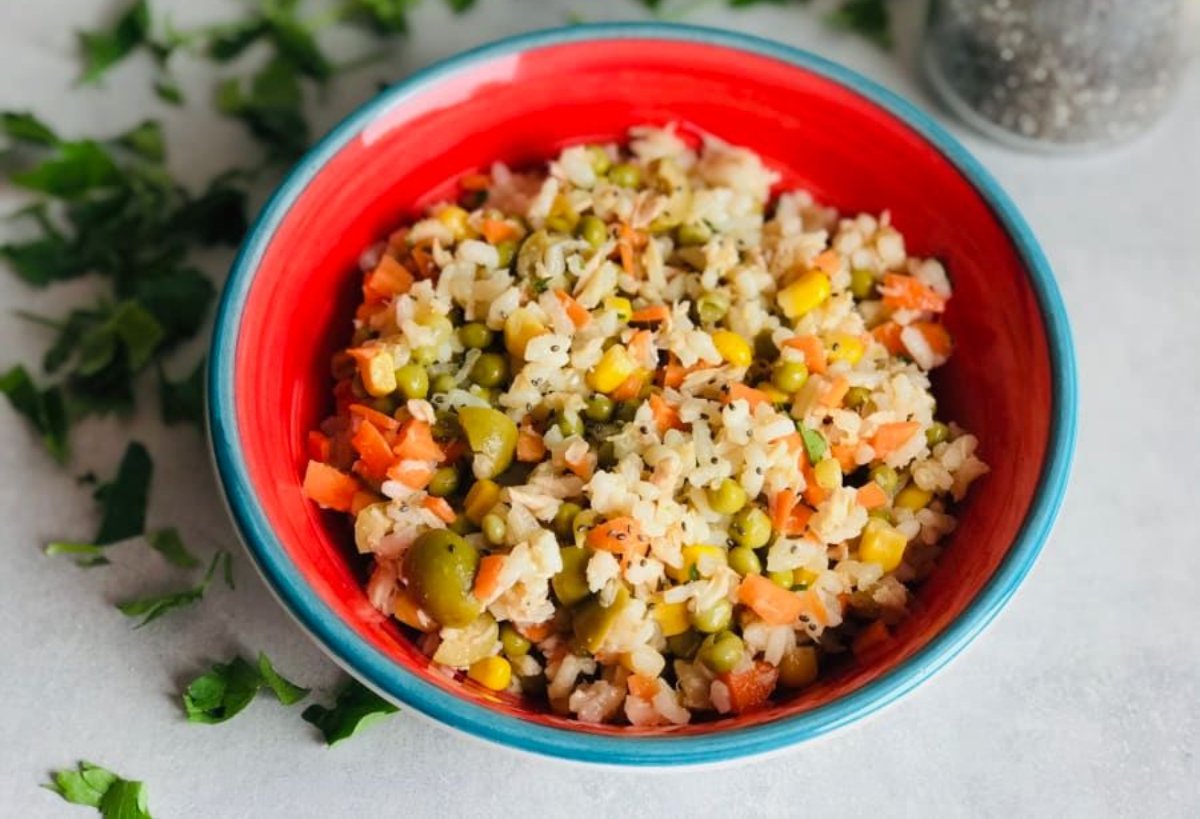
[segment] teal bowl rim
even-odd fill
[[[888,705],[932,675],[965,648],[998,613],[1028,573],[1049,534],[1065,494],[1075,445],[1078,392],[1075,360],[1067,313],[1047,260],[1018,209],[982,165],[956,139],[912,103],[851,70],[808,52],[755,36],[696,26],[653,22],[630,22],[580,25],[532,32],[485,44],[429,66],[389,88],[348,116],[301,159],[262,209],[234,263],[219,304],[210,357],[207,404],[210,439],[218,474],[234,523],[265,580],[297,620],[338,662],[378,692],[453,728],[522,751],[595,764],[655,767],[717,763],[775,751],[850,724]],[[715,45],[771,57],[839,83],[902,120],[942,153],[974,186],[1009,233],[1027,268],[1045,327],[1052,371],[1052,421],[1047,452],[1034,500],[1007,556],[977,596],[951,624],[911,657],[854,692],[811,711],[757,726],[683,737],[626,737],[585,733],[539,725],[490,710],[423,681],[368,644],[323,603],[294,566],[259,505],[239,450],[234,389],[234,367],[240,317],[250,286],[268,244],[291,205],[323,166],[383,111],[457,71],[499,57],[548,46],[616,38],[681,40]]]

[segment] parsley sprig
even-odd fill
[[[42,786],[61,796],[68,803],[96,808],[103,819],[151,819],[147,804],[147,797],[143,783],[124,779],[111,771],[89,762],[82,761],[76,770],[66,769],[53,772],[50,783]]]
[[[266,655],[259,653],[257,663],[252,663],[239,656],[228,662],[214,664],[211,670],[193,680],[183,692],[182,700],[189,723],[218,724],[231,719],[243,710],[263,688],[271,690],[283,705],[290,706],[305,698],[310,690],[290,681],[278,673]]]

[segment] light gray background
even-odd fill
[[[404,713],[331,750],[318,743],[298,713],[264,697],[231,723],[214,727],[187,725],[176,698],[181,682],[238,649],[269,652],[281,670],[325,695],[340,675],[276,605],[236,544],[212,481],[204,443],[194,429],[163,429],[149,400],[142,420],[92,420],[77,430],[72,468],[57,469],[5,404],[0,409],[0,517],[6,523],[0,573],[0,816],[84,816],[37,786],[52,769],[89,758],[148,784],[152,810],[160,817],[310,817],[566,815],[613,816],[1185,816],[1200,813],[1200,587],[1197,488],[1200,471],[1200,243],[1200,84],[1193,75],[1168,120],[1134,145],[1095,156],[1056,158],[1011,153],[950,125],[1009,191],[1044,244],[1063,289],[1077,339],[1082,399],[1076,468],[1060,523],[1032,574],[1003,614],[974,645],[938,676],[868,722],[766,761],[715,771],[651,774],[585,769],[519,756],[462,737]],[[0,2],[1,107],[30,108],[72,135],[121,130],[150,115],[167,119],[173,169],[193,184],[253,154],[238,128],[206,113],[207,68],[186,59],[180,67],[194,104],[180,111],[162,109],[147,93],[148,65],[140,60],[115,72],[102,91],[76,89],[72,29],[104,21],[112,4],[86,0]],[[157,458],[150,524],[175,524],[204,552],[227,546],[238,552],[238,591],[216,588],[202,604],[135,633],[112,602],[177,584],[179,575],[138,544],[120,547],[113,567],[86,572],[37,551],[47,538],[90,536],[96,524],[93,504],[72,478],[88,468],[109,474],[131,434],[146,442]],[[481,0],[477,12],[453,21],[440,3],[428,0],[413,17],[413,34],[391,60],[336,83],[313,115],[322,130],[367,96],[376,83],[497,35],[563,21],[569,9],[594,19],[641,15],[633,3]],[[735,12],[710,4],[689,18],[780,38],[846,63],[932,109],[936,108],[909,69],[921,4],[901,1],[901,54],[890,56],[855,38],[831,34],[800,6]],[[0,305],[58,313],[91,290],[87,281],[34,293],[7,274],[0,276]],[[0,323],[0,365],[36,361],[47,341],[38,330],[9,317]],[[227,17],[233,2],[172,3],[179,25]],[[993,441],[991,457],[1019,457],[1020,441]],[[176,362],[181,373],[200,352],[199,344]],[[8,190],[0,194],[3,212],[21,201]]]

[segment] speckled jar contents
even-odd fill
[[[953,109],[972,124],[997,139],[1027,147],[1053,148],[1092,147],[1124,141],[1143,131],[1165,111],[1181,71],[1182,57],[1181,33],[1185,23],[1184,0],[932,0],[924,57],[929,79]]]

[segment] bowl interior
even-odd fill
[[[363,594],[364,561],[354,554],[347,524],[339,516],[323,514],[301,496],[299,484],[306,458],[304,438],[331,407],[328,356],[350,336],[349,318],[359,291],[358,258],[363,249],[429,204],[452,195],[457,178],[499,160],[519,164],[542,161],[570,142],[620,139],[632,124],[677,122],[689,133],[707,132],[755,150],[784,177],[781,187],[802,187],[845,212],[889,210],[913,252],[943,259],[956,287],[947,315],[958,351],[936,378],[942,415],[976,432],[992,470],[960,511],[961,523],[935,573],[920,587],[911,616],[887,648],[822,680],[818,685],[749,715],[672,729],[677,736],[743,727],[809,711],[861,687],[916,653],[959,615],[995,571],[1015,538],[1035,494],[1050,434],[1051,378],[1044,323],[1018,250],[985,200],[945,156],[905,123],[842,84],[773,57],[695,39],[601,39],[468,59],[377,104],[368,123],[325,151],[328,162],[307,161],[296,173],[308,183],[293,200],[273,206],[259,230],[270,232],[236,323],[233,390],[236,402],[236,441],[257,503],[284,550],[316,595],[365,642],[426,684],[523,719],[578,731],[630,734],[630,729],[568,723],[532,703],[451,681],[431,668],[396,623],[378,615]]]

